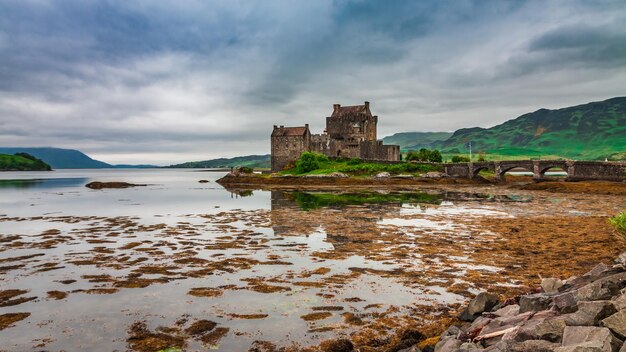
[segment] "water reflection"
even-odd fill
[[[47,189],[51,189],[69,187],[78,187],[88,183],[88,178],[45,178],[43,179],[16,179],[0,180],[0,189],[26,189],[30,188]]]

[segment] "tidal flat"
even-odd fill
[[[157,351],[173,347],[189,352],[213,349],[228,351],[317,350],[322,342],[345,336],[363,351],[378,351],[393,346],[402,330],[415,329],[434,336],[454,320],[455,310],[480,291],[488,290],[508,297],[532,291],[543,277],[567,277],[584,273],[600,261],[609,262],[626,248],[607,223],[607,218],[626,208],[624,195],[555,192],[488,185],[426,185],[394,189],[275,189],[270,191],[226,189],[214,182],[224,174],[186,170],[72,170],[43,175],[36,173],[5,173],[0,183],[0,351],[50,351],[73,350],[108,351]],[[147,184],[137,188],[93,190],[83,186],[92,181]]]

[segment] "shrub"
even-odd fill
[[[347,165],[357,165],[362,163],[362,160],[358,158],[354,158],[350,159],[347,163]]]
[[[431,162],[442,162],[442,157],[440,152],[436,149],[430,150],[423,148],[418,151],[410,151],[407,153],[406,160],[410,161]]]
[[[297,173],[306,173],[320,168],[320,161],[328,161],[327,157],[323,155],[309,152],[304,152],[301,156],[296,162],[296,169]]]
[[[249,174],[253,173],[253,168],[244,166],[238,168],[238,171],[242,173]]]
[[[454,155],[456,156],[453,156],[451,160],[452,160],[453,163],[462,162],[468,162],[470,161],[468,157],[458,155]]]
[[[626,211],[623,211],[617,215],[613,217],[609,218],[609,222],[616,230],[616,231],[622,235],[626,236]]]

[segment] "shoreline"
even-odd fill
[[[370,177],[297,176],[283,176],[275,177],[229,173],[215,182],[227,189],[256,189],[269,190],[292,189],[327,189],[332,190],[351,189],[371,189],[376,188],[406,190],[413,190],[419,186],[437,187],[458,186],[462,187],[477,186],[490,186],[498,188],[531,191],[543,191],[553,193],[572,193],[618,195],[626,195],[626,182],[606,181],[565,181],[561,180],[535,181],[530,177],[524,176],[514,176],[503,182],[495,182],[482,178],[472,180],[463,178],[389,177],[382,178]]]

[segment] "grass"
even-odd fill
[[[609,218],[609,223],[615,228],[618,233],[626,237],[626,211],[623,211],[617,215],[613,217]]]
[[[363,161],[359,159],[338,159],[330,160],[324,156],[317,158],[315,169],[309,171],[303,172],[297,167],[287,170],[282,171],[281,174],[286,175],[319,175],[330,174],[336,172],[344,173],[353,176],[370,176],[382,172],[388,172],[393,175],[402,174],[408,174],[415,175],[432,171],[442,171],[442,166],[434,164],[422,164],[406,162],[402,162],[397,164],[389,164]]]
[[[25,153],[22,153],[14,155],[4,154],[0,154],[0,171],[50,171],[51,167],[47,164],[40,160],[32,156]]]
[[[347,193],[314,193],[294,192],[290,196],[297,202],[301,209],[308,210],[326,207],[340,207],[350,205],[376,204],[383,203],[440,204],[442,200],[441,195],[418,192],[413,193],[383,193],[369,192]]]

